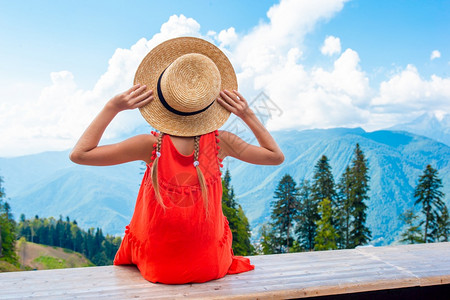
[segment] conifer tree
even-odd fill
[[[4,201],[5,194],[2,185],[3,180],[0,175],[0,259],[1,259],[13,264],[18,265],[18,259],[17,255],[15,251],[16,233],[16,224],[13,218],[9,204],[5,199]]]
[[[401,238],[400,242],[404,242],[409,244],[422,243],[423,243],[423,239],[422,239],[420,226],[421,226],[423,222],[419,222],[419,224],[416,224],[418,218],[419,217],[415,214],[413,209],[409,209],[404,212],[404,213],[400,215],[400,219],[405,223],[407,227],[403,233],[401,234]]]
[[[289,252],[289,248],[293,242],[293,236],[290,231],[293,231],[293,224],[299,210],[298,188],[293,178],[289,174],[285,174],[279,183],[275,191],[274,196],[275,200],[271,203],[273,208],[271,214],[273,231],[278,245],[278,252]]]
[[[437,228],[437,215],[439,216],[443,212],[445,205],[442,199],[444,197],[444,193],[440,190],[442,187],[442,180],[438,176],[438,171],[430,165],[427,165],[422,176],[420,176],[418,184],[415,189],[414,196],[416,198],[415,205],[420,204],[422,207],[422,212],[425,217],[425,222],[423,239],[425,243],[436,241],[430,228]]]
[[[358,143],[356,146],[354,153],[355,156],[352,162],[351,170],[352,184],[350,191],[350,199],[348,204],[352,206],[351,211],[353,219],[350,232],[349,245],[351,248],[368,243],[371,238],[371,231],[365,226],[367,215],[366,211],[368,206],[364,203],[369,199],[368,193],[370,189],[369,186],[368,164],[363,152],[360,148]]]
[[[317,226],[316,223],[319,219],[318,208],[318,203],[312,198],[311,189],[310,185],[308,180],[304,180],[301,184],[299,188],[299,213],[296,218],[296,227],[295,232],[297,235],[297,240],[300,247],[307,250],[314,250],[314,242],[316,234],[316,230]]]
[[[233,250],[236,255],[250,255],[254,253],[254,248],[250,240],[251,234],[250,225],[244,211],[240,205],[238,205],[237,212],[237,216],[240,221],[237,224],[236,232],[238,233],[236,240],[237,242]]]
[[[331,219],[331,223],[334,228],[339,221],[337,214],[338,209],[337,208],[337,193],[335,187],[334,179],[329,161],[326,155],[322,155],[322,156],[316,164],[314,168],[314,172],[311,191],[312,191],[312,198],[314,203],[317,207],[322,200],[326,198],[331,201],[331,208],[332,214]]]
[[[331,201],[325,198],[319,203],[319,211],[320,219],[316,222],[317,226],[315,239],[315,243],[314,250],[330,250],[337,249],[336,241],[338,237],[336,231],[331,222],[332,214]]]
[[[312,193],[313,199],[319,203],[326,198],[330,200],[333,207],[336,196],[336,192],[335,187],[334,180],[331,169],[328,159],[324,154],[322,156],[315,166],[312,184]]]
[[[71,225],[70,231],[71,233],[71,238],[73,241],[73,249],[71,250],[82,253],[83,249],[83,240],[82,233],[81,229],[77,226],[75,220]]]
[[[352,198],[352,187],[353,177],[351,171],[350,166],[347,166],[344,172],[341,177],[337,186],[338,190],[337,199],[337,213],[336,211],[337,224],[336,229],[339,236],[337,241],[337,245],[339,249],[346,249],[350,248],[349,245],[350,233],[353,210],[353,206],[351,202]]]
[[[447,242],[449,241],[450,233],[450,220],[447,206],[445,204],[441,214],[437,216],[437,221],[436,240],[439,242]]]
[[[5,239],[5,235],[4,233],[2,238],[2,232],[6,226],[5,227],[5,223],[4,218],[2,214],[0,214],[0,258],[3,257],[3,240]],[[4,191],[2,185],[3,180],[1,176],[0,177],[0,210],[3,205],[3,203]]]
[[[261,242],[260,244],[261,248],[259,251],[263,254],[273,254],[277,252],[277,247],[279,248],[277,244],[276,239],[273,232],[273,227],[272,229],[271,225],[266,223],[267,224],[263,224],[260,230]]]
[[[251,232],[248,220],[241,206],[236,202],[233,188],[231,185],[231,176],[229,170],[227,169],[222,180],[222,187],[223,191],[222,196],[222,210],[229,223],[233,238],[232,247],[235,255],[249,255],[253,254],[254,248],[250,241]]]

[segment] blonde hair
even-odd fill
[[[165,134],[161,132],[158,137],[156,145],[156,151],[154,154],[155,159],[153,160],[151,168],[151,172],[152,182],[156,197],[157,202],[165,209],[167,208],[164,203],[159,190],[158,175],[157,168],[158,170],[158,162],[160,158],[162,138]],[[195,161],[193,165],[196,169],[200,187],[201,187],[202,196],[206,213],[208,212],[208,196],[206,184],[206,181],[198,163],[199,155],[199,144],[200,136],[194,136],[194,159]]]

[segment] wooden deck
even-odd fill
[[[143,279],[137,269],[132,266],[114,266],[4,273],[0,274],[0,299],[20,299],[32,297],[46,299],[117,299],[140,298],[163,299],[193,298],[222,299],[272,299],[299,298],[396,289],[411,287],[424,287],[450,284],[450,243],[436,243],[432,244],[409,245],[380,247],[364,247],[356,249],[259,256],[249,257],[255,266],[255,270],[237,275],[229,275],[221,279],[201,284],[169,285],[151,283]]]

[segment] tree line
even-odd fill
[[[0,175],[0,259],[14,265],[18,266],[19,264],[18,257],[15,251],[16,233],[16,223],[13,218],[9,204],[6,200],[4,190],[2,186],[3,180]]]
[[[111,265],[121,242],[121,237],[116,237],[108,234],[104,236],[101,228],[90,228],[86,231],[80,228],[75,220],[72,222],[68,216],[64,221],[61,215],[57,221],[54,217],[44,218],[40,218],[36,215],[33,219],[28,219],[22,214],[17,228],[18,238],[24,237],[27,241],[40,244],[65,248],[78,252],[84,255],[93,263],[98,266],[107,265]]]
[[[285,174],[278,184],[274,194],[274,199],[271,204],[272,208],[270,221],[262,226],[261,232],[260,252],[264,254],[318,250],[344,249],[366,244],[371,240],[371,232],[366,225],[368,193],[370,189],[369,184],[368,163],[360,147],[357,143],[352,160],[336,185],[327,156],[323,155],[315,165],[312,181],[304,180],[298,185],[290,174]]]
[[[270,220],[263,225],[260,231],[261,237],[257,252],[264,254],[319,250],[346,249],[369,243],[371,239],[371,231],[366,225],[369,186],[368,163],[360,147],[357,143],[351,161],[336,185],[334,181],[331,168],[325,155],[320,158],[314,168],[314,174],[311,182],[305,179],[298,185],[290,174],[285,174],[280,181],[274,193],[274,199],[271,203],[272,210]],[[449,241],[450,231],[450,221],[448,209],[444,201],[444,194],[441,190],[443,186],[437,170],[430,165],[427,165],[416,186],[413,193],[414,207],[405,211],[399,218],[405,223],[406,229],[401,234],[400,243],[418,243],[441,242]],[[420,209],[419,215],[415,210],[416,206]]]

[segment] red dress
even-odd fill
[[[222,277],[226,275],[249,271],[255,269],[248,258],[233,255],[232,246],[232,235],[227,220],[222,211],[222,187],[220,165],[217,155],[218,151],[218,130],[200,136],[199,147],[199,165],[205,177],[208,193],[208,216],[205,215],[205,210],[194,162],[194,154],[186,156],[178,152],[168,135],[163,135],[158,163],[158,178],[160,193],[167,208],[163,209],[156,199],[151,178],[150,165],[148,165],[141,184],[133,216],[130,223],[126,228],[124,237],[114,260],[114,265],[135,264],[147,281],[171,284],[180,284],[194,282],[204,282]]]

